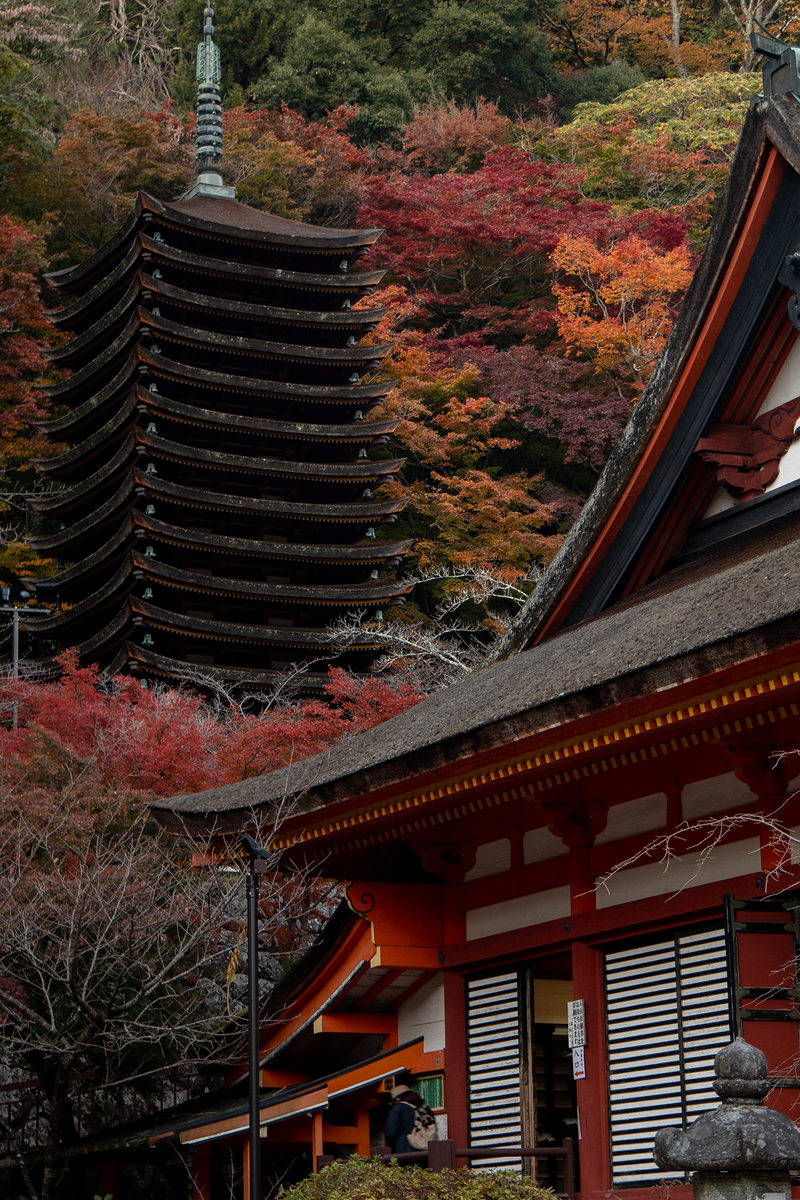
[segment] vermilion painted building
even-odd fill
[[[383,1138],[375,1092],[402,1068],[420,1079],[458,1146],[552,1144],[568,1134],[579,1138],[580,1196],[647,1195],[660,1174],[652,1159],[653,1134],[718,1103],[710,1086],[713,1054],[738,1031],[766,1051],[775,1085],[769,1102],[794,1115],[800,1094],[796,956],[800,884],[794,833],[800,822],[800,444],[794,432],[800,410],[800,106],[791,92],[758,102],[750,112],[709,245],[666,353],[581,519],[492,664],[369,733],[271,776],[160,803],[162,822],[233,837],[288,796],[295,806],[277,838],[287,860],[348,883],[348,905],[275,995],[262,1040],[262,1122],[265,1165],[300,1147],[317,1154],[365,1150]],[[216,1164],[247,1136],[246,1103],[183,1116],[168,1132],[183,1148],[193,1147],[197,1195],[205,1195]],[[567,1044],[567,1004],[585,1003],[584,1069]]]

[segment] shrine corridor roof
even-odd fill
[[[663,691],[714,670],[741,662],[800,637],[800,575],[797,571],[798,529],[760,538],[761,554],[737,542],[736,549],[668,573],[637,595],[523,653],[476,672],[378,727],[288,768],[228,786],[162,800],[151,806],[163,816],[244,812],[289,797],[296,797],[301,811],[451,763],[461,755],[472,754],[642,694]]]

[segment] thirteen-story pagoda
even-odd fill
[[[65,453],[39,464],[45,476],[63,486],[33,503],[33,545],[40,554],[57,558],[64,567],[52,582],[63,609],[29,624],[40,660],[74,645],[82,663],[98,662],[104,670],[173,679],[195,672],[230,683],[265,683],[292,663],[315,663],[307,678],[310,686],[324,681],[326,662],[337,657],[323,631],[336,616],[357,610],[378,620],[409,588],[396,580],[396,567],[411,543],[379,539],[378,527],[392,521],[404,502],[377,500],[373,491],[399,471],[403,461],[377,456],[396,423],[365,419],[392,385],[368,381],[390,347],[358,344],[382,317],[382,310],[354,308],[378,286],[382,272],[357,270],[380,231],[326,228],[276,217],[238,202],[219,174],[222,140],[218,50],[213,41],[213,10],[208,8],[198,59],[197,182],[182,200],[165,204],[142,192],[120,231],[84,264],[50,275],[66,304],[49,319],[71,339],[51,354],[56,366],[69,369],[68,378],[45,390],[61,415],[46,424],[50,440],[68,443]],[[367,669],[377,653],[366,630],[364,642],[335,661],[357,671]]]

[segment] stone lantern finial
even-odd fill
[[[766,1055],[740,1038],[718,1052],[715,1061],[715,1090],[722,1100],[721,1106],[701,1115],[686,1128],[666,1128],[659,1131],[655,1140],[655,1160],[659,1167],[669,1172],[695,1172],[693,1183],[695,1200],[760,1200],[768,1195],[772,1200],[789,1200],[791,1193],[789,1171],[800,1168],[800,1131],[787,1116],[764,1106],[763,1101],[770,1088]]]

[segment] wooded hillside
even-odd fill
[[[748,101],[760,85],[746,37],[755,23],[796,20],[791,5],[755,0],[649,3],[639,0],[468,0],[327,0],[290,6],[276,0],[220,1],[215,21],[224,64],[225,177],[247,204],[325,225],[380,225],[385,231],[370,260],[389,271],[379,300],[391,311],[375,338],[397,341],[388,367],[397,389],[372,416],[400,415],[399,442],[384,452],[408,455],[402,483],[387,485],[412,497],[394,536],[415,536],[417,568],[487,568],[512,583],[552,556],[592,486],[661,352],[706,236]],[[202,10],[188,0],[0,3],[0,463],[4,528],[0,573],[10,582],[56,569],[25,548],[22,498],[39,484],[29,460],[45,450],[32,422],[44,413],[33,384],[46,376],[49,333],[41,309],[58,301],[40,292],[42,271],[82,260],[114,233],[140,187],[166,199],[181,193],[192,177],[194,53]],[[439,584],[421,590],[402,618],[428,620]],[[486,620],[486,609],[472,604],[471,617]]]

